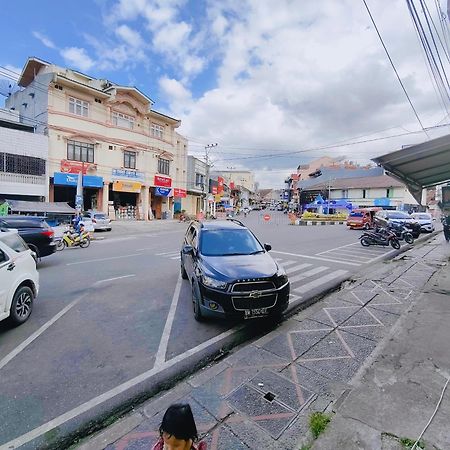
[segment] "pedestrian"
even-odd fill
[[[196,425],[190,405],[181,403],[169,406],[164,415],[159,429],[160,437],[154,446],[152,450],[206,450],[206,443],[202,442],[198,442],[198,435]]]
[[[443,225],[444,236],[446,241],[449,242],[450,240],[450,214],[445,217],[444,217],[442,221]]]

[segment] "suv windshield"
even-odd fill
[[[201,233],[200,248],[200,253],[207,256],[248,255],[263,252],[265,251],[260,244],[249,230],[245,229],[220,229],[216,230],[206,230]]]
[[[413,217],[417,219],[424,220],[431,220],[431,216],[427,214],[413,214]]]
[[[106,215],[104,214],[94,214],[94,218],[97,219],[106,219]]]
[[[388,213],[387,216],[388,219],[409,219],[411,218],[408,214],[400,212],[391,212],[393,213]]]
[[[350,215],[350,217],[363,217],[363,213],[361,212],[351,212]]]

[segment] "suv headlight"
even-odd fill
[[[205,275],[202,275],[201,280],[203,285],[216,289],[218,289],[225,290],[227,287],[227,283],[213,278]]]
[[[276,275],[277,278],[276,283],[277,287],[280,287],[284,285],[288,282],[288,278],[285,271],[282,267],[279,267],[277,272]]]

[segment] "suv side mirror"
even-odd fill
[[[192,246],[190,245],[184,245],[182,248],[182,253],[186,255],[192,255],[194,252],[194,250]]]
[[[272,246],[270,244],[266,243],[265,242],[264,247],[266,251],[270,251],[272,248]]]

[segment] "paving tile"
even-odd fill
[[[352,327],[348,327],[348,328],[344,325],[338,328],[346,331],[346,332],[360,336],[361,336],[367,339],[370,339],[375,342],[379,342],[388,332],[390,328],[383,326],[372,326]]]
[[[327,392],[330,390],[330,386],[331,380],[328,378],[309,369],[308,368],[297,363],[293,363],[282,371],[281,374],[287,378],[291,379],[292,381],[297,382],[311,391],[317,394],[322,394]]]
[[[351,357],[345,345],[336,333],[337,332],[333,332],[310,349],[297,360],[302,362],[306,360],[332,358],[342,358]]]
[[[375,348],[377,344],[375,341],[366,338],[355,334],[349,333],[344,330],[339,332],[340,334],[349,347],[353,353],[356,359],[362,362],[372,353]]]
[[[311,400],[314,395],[314,393],[298,383],[295,383],[275,373],[268,370],[262,370],[251,380],[248,383],[256,389],[266,394],[269,392],[275,394],[278,401],[283,404],[288,406],[298,412]]]
[[[358,360],[350,358],[351,359],[340,359],[316,361],[303,361],[299,362],[299,365],[307,368],[323,376],[331,379],[335,381],[346,383],[350,381],[357,371],[361,364]]]
[[[377,310],[384,311],[386,312],[398,315],[400,315],[409,307],[409,303],[404,303],[406,304],[398,304],[382,305],[384,304],[376,305],[369,305],[371,306],[371,310],[375,315],[378,319],[378,313],[374,311]]]
[[[333,328],[334,328],[335,325],[333,323],[330,318],[323,309],[321,309],[309,317],[309,320],[311,320],[319,323],[320,324]]]
[[[385,292],[381,292],[376,295],[368,305],[369,306],[379,305],[392,304],[403,304],[401,300],[398,299],[387,291]]]
[[[231,362],[227,359],[227,363],[231,365],[232,368],[237,366],[241,368],[245,366],[260,367],[281,366],[285,366],[290,363],[287,359],[276,356],[275,354],[260,348],[250,345],[246,347],[247,351],[242,353],[241,357],[234,358]]]
[[[343,327],[350,326],[361,326],[380,325],[379,321],[371,313],[365,309],[360,309],[341,324]],[[334,319],[334,312],[330,312],[333,316]]]
[[[227,450],[231,449],[236,450],[248,450],[248,446],[240,439],[233,433],[227,425],[221,425],[215,429],[201,440],[206,443],[208,449],[215,450]]]
[[[400,316],[401,315],[393,313],[385,310],[377,309],[375,309],[379,307],[367,307],[367,309],[371,311],[385,326],[386,327],[391,327],[396,323]]]
[[[352,316],[361,310],[362,306],[348,306],[343,308],[325,308],[327,312],[331,317],[335,324],[337,325],[341,324],[345,322]]]

